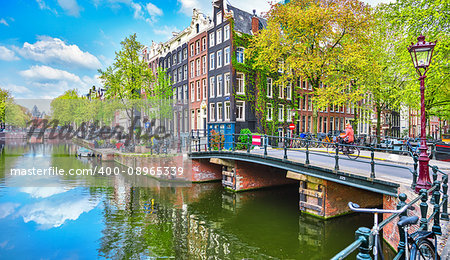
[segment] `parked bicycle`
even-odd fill
[[[413,146],[411,143],[412,138],[408,138],[405,143],[405,147],[403,150],[402,154],[405,155],[411,154],[414,156],[415,156],[419,157],[420,153],[420,140],[417,145],[418,146]],[[433,157],[431,150],[431,146],[428,146],[428,148],[427,153],[429,158],[432,159]]]
[[[437,245],[437,239],[436,234],[432,231],[424,231],[420,230],[412,233],[408,233],[409,227],[418,223],[419,218],[416,216],[411,216],[409,217],[403,216],[397,224],[398,228],[404,230],[406,244],[405,246],[404,259],[417,260],[421,259],[438,260],[440,258],[436,251]],[[373,251],[374,259],[378,259],[378,254],[382,260],[384,259],[382,252],[379,234],[380,228],[378,222],[378,214],[390,213],[393,214],[399,214],[409,209],[415,209],[412,206],[406,205],[397,210],[393,210],[370,208],[362,208],[357,204],[350,202],[347,204],[351,210],[355,212],[370,213],[374,213],[374,225],[371,231],[374,236],[374,240]],[[434,245],[432,242],[434,239]]]
[[[329,143],[327,146],[327,151],[330,156],[334,156],[336,153],[336,148],[339,148],[338,152],[348,156],[349,159],[355,160],[359,157],[360,153],[360,149],[355,143],[349,144],[343,144],[335,145],[340,141],[340,137],[335,137],[334,139],[334,143]]]

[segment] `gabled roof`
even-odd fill
[[[227,4],[227,10],[233,12],[234,24],[235,25],[234,29],[239,32],[252,35],[252,18],[254,15],[242,10],[235,7],[229,4]],[[267,22],[264,18],[258,17],[259,21],[259,30],[263,29],[267,26]]]

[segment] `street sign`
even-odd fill
[[[252,145],[256,145],[260,146],[261,144],[261,136],[259,135],[253,135],[252,138]]]
[[[289,126],[290,131],[291,130],[294,130],[295,128],[295,124],[291,123]]]

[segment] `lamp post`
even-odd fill
[[[431,179],[430,181],[428,162],[429,164],[429,158],[427,154],[427,150],[428,148],[426,142],[427,141],[426,134],[426,119],[425,110],[424,93],[425,89],[424,80],[426,77],[426,73],[431,62],[433,52],[436,42],[425,42],[425,36],[422,35],[417,38],[418,40],[417,44],[411,43],[413,44],[407,48],[410,54],[415,68],[419,76],[420,85],[421,101],[421,139],[419,161],[419,174],[415,190],[417,194],[421,189],[429,189],[431,186]]]

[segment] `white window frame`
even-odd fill
[[[217,105],[217,110],[216,108],[217,112],[217,121],[223,121],[223,104],[222,102],[218,102]]]
[[[231,92],[231,77],[230,73],[225,73],[224,76],[224,96],[229,96]]]
[[[273,79],[271,78],[267,78],[266,81],[267,81],[267,85],[266,94],[268,98],[272,98],[273,96]]]
[[[222,29],[218,29],[217,31],[216,29],[216,45],[220,44],[221,42],[222,44]]]
[[[187,79],[188,71],[188,65],[183,65],[183,76],[185,80]]]
[[[195,85],[193,81],[190,85],[191,85],[191,102],[194,102],[195,100]]]
[[[224,65],[229,65],[230,63],[230,48],[229,46],[225,48],[224,51]]]
[[[245,121],[245,102],[240,100],[238,101],[236,101],[236,121]],[[240,117],[239,112],[239,107],[242,107],[242,117]],[[242,104],[242,106],[239,105]]]
[[[197,58],[196,61],[196,75],[199,76],[201,75],[201,62],[200,58]]]
[[[230,25],[228,24],[224,26],[224,41],[229,40],[230,38]]]
[[[222,50],[218,50],[216,54],[217,60],[216,68],[218,68],[222,67],[222,52],[223,52]]]
[[[215,37],[214,39],[215,33],[213,32],[212,31],[209,35],[209,47],[213,47],[215,44]]]
[[[210,120],[211,122],[215,121],[216,111],[215,107],[215,103],[210,103]]]
[[[207,96],[207,84],[206,80],[207,81],[205,77],[203,80],[202,78],[202,92],[203,100],[206,100]]]
[[[211,76],[209,82],[210,87],[209,85],[210,96],[209,94],[210,98],[214,98],[215,96],[215,76]]]
[[[245,52],[244,54],[245,48],[241,47],[237,47],[236,50],[236,61],[239,63],[245,63]],[[238,53],[242,53],[242,61],[239,60],[239,56]]]
[[[210,62],[210,70],[214,70],[215,68],[215,53],[211,53],[210,56],[210,60],[209,58]]]
[[[284,105],[280,104],[279,106],[278,104],[278,120],[279,122],[283,122],[284,120]]]
[[[284,93],[285,95],[284,90],[284,85],[279,85],[279,94],[278,98],[280,99],[284,99]]]
[[[230,101],[226,101],[225,103],[224,101],[224,121],[230,121],[231,113],[231,108]]]
[[[197,96],[196,94],[197,98],[197,101],[200,101],[201,99],[201,90],[200,81],[196,81],[196,86],[197,94],[196,92]]]
[[[195,47],[195,49],[196,53],[194,54],[198,55],[200,52],[200,40],[197,40],[195,44],[196,44]]]
[[[191,70],[190,77],[193,78],[195,77],[195,62],[193,61],[192,60],[190,66]]]
[[[193,42],[190,46],[190,55],[192,58],[195,54],[194,49],[195,49],[194,44]]]
[[[291,100],[292,98],[292,85],[290,81],[286,86],[286,98],[287,100]]]
[[[273,108],[271,103],[267,103],[266,105],[267,111],[266,120],[268,121],[272,121],[273,119]]]
[[[216,13],[216,26],[222,23],[223,21],[222,12],[220,11]]]
[[[206,50],[207,46],[207,44],[206,37],[203,37],[202,40],[202,51]]]
[[[237,72],[236,75],[236,79],[237,83],[236,88],[236,94],[245,94],[245,74],[243,73]],[[241,75],[242,75],[242,77],[238,77]],[[241,78],[243,79],[240,79]]]
[[[217,75],[216,82],[217,89],[216,96],[218,97],[222,96],[223,92],[222,90],[223,88],[223,76],[224,75],[221,74]]]
[[[203,74],[206,74],[207,72],[207,55],[203,55],[205,56],[202,56],[202,70]]]

